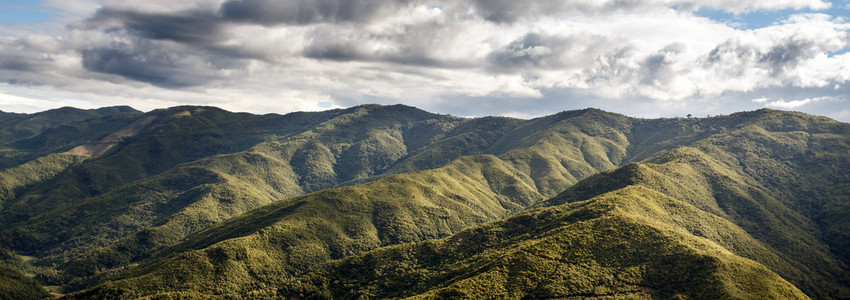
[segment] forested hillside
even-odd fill
[[[594,297],[598,296],[746,298],[850,298],[850,235],[850,203],[850,125],[811,115],[765,110],[709,118],[637,119],[593,109],[566,112],[529,120],[499,117],[463,118],[429,113],[412,107],[369,105],[322,112],[258,115],[228,112],[212,107],[178,107],[142,113],[126,108],[79,111],[50,123],[39,121],[39,115],[5,115],[0,121],[4,153],[0,181],[0,245],[25,260],[6,260],[7,268],[33,276],[42,284],[78,298],[133,298],[145,296],[250,297],[491,297]]]

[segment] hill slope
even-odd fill
[[[670,125],[671,120],[633,120],[624,123],[632,127],[629,135],[610,127],[588,133],[588,128],[601,129],[586,119],[616,120],[621,117],[607,118],[585,113],[570,122],[554,122],[571,135],[555,135],[550,125],[519,136],[543,136],[530,143],[533,147],[510,149],[487,164],[504,164],[513,171],[505,174],[515,182],[522,182],[538,195],[545,197],[546,183],[539,174],[572,174],[556,170],[583,152],[570,146],[587,144],[580,136],[586,134],[589,140],[611,133],[603,141],[618,140],[618,131],[629,146],[619,147],[614,142],[581,156],[584,162],[594,161],[591,156],[616,157],[619,163],[647,156],[648,149],[662,149],[643,163],[629,164],[615,171],[592,176],[541,205],[564,205],[569,202],[594,201],[596,195],[618,192],[628,201],[641,204],[628,207],[629,213],[617,216],[617,226],[634,226],[636,222],[648,230],[671,229],[673,233],[652,236],[671,242],[650,247],[694,247],[693,242],[708,239],[710,243],[669,255],[676,258],[711,255],[714,269],[693,271],[712,279],[694,289],[708,288],[719,296],[754,295],[770,290],[795,291],[784,283],[774,287],[777,273],[812,296],[822,298],[845,297],[848,285],[846,261],[835,246],[847,239],[827,240],[819,233],[835,226],[833,222],[817,221],[819,216],[835,214],[834,205],[844,202],[844,192],[850,181],[839,166],[847,166],[848,125],[826,119],[797,114],[765,110],[707,120],[681,120],[672,124],[684,125],[669,135],[649,134],[653,127]],[[350,213],[346,204],[326,206],[320,218],[330,228],[353,228],[351,232],[329,230],[333,233],[316,239],[314,227],[301,228],[285,224],[298,219],[297,214],[269,214],[271,221],[253,222],[232,220],[188,238],[188,242],[160,253],[151,263],[140,269],[123,275],[130,278],[102,285],[93,292],[109,294],[118,290],[134,295],[165,293],[201,293],[207,296],[233,292],[244,293],[261,290],[263,294],[281,292],[271,287],[279,286],[314,263],[353,254],[395,241],[384,239],[365,247],[346,248],[352,242],[351,234],[382,233],[369,218]],[[300,245],[306,239],[310,245],[298,249],[353,249],[342,254],[292,258],[290,249],[270,240]],[[408,194],[388,196],[381,193],[382,188],[362,190],[361,209],[376,200],[402,206],[414,196]],[[344,200],[350,193],[327,191],[300,200],[304,203]],[[440,180],[431,180],[429,185],[421,187],[427,195],[441,187]],[[603,243],[643,245],[643,240],[607,240]],[[650,281],[652,288],[665,296],[680,292],[656,288],[660,281]],[[568,262],[584,264],[629,253],[619,252],[587,261]],[[506,243],[489,250],[510,257],[516,253],[502,248]],[[402,221],[398,224],[413,223],[429,229],[435,227],[428,221]],[[392,278],[374,278],[375,284],[392,286]],[[392,220],[394,216],[411,214],[405,211],[385,216],[381,220]],[[754,274],[769,274],[752,282],[745,282]],[[798,291],[774,296],[798,298]],[[335,294],[320,285],[309,289]],[[739,284],[755,284],[754,290],[734,286]],[[479,269],[459,270],[463,274],[477,274]],[[451,268],[436,260],[436,269]],[[425,174],[420,172],[407,175],[417,179]],[[813,189],[825,191],[817,195],[809,194]],[[433,237],[418,236],[400,242]],[[366,284],[353,277],[354,285]],[[807,151],[817,151],[818,155],[806,155]],[[379,296],[401,296],[379,292]],[[833,166],[812,168],[812,164]],[[380,289],[368,284],[366,290]],[[342,269],[322,274],[338,274]],[[433,286],[420,290],[427,294]],[[674,147],[686,143],[690,147]],[[822,186],[827,179],[830,187]]]
[[[498,153],[532,180],[532,188],[542,195],[551,196],[582,177],[615,165],[608,156],[596,157],[592,164],[584,159],[566,156],[581,152],[586,145],[626,143],[623,137],[611,142],[605,137],[592,137],[563,127],[595,126],[594,122],[580,121],[590,114],[601,120],[628,118],[596,111],[576,111],[530,121],[502,118],[462,119],[431,114],[404,106],[366,106],[308,115],[266,116],[235,115],[209,108],[176,108],[151,114],[166,115],[111,152],[69,170],[51,182],[33,188],[6,211],[10,223],[19,222],[0,235],[0,239],[17,251],[42,258],[41,264],[56,264],[90,251],[65,268],[75,277],[92,275],[145,258],[153,251],[177,241],[186,235],[272,201],[330,187],[372,180],[396,173],[435,167],[467,154]],[[204,137],[234,126],[227,134],[242,132],[242,139],[265,140],[243,151],[209,156],[173,167],[150,177],[144,175],[166,167],[175,159],[163,159],[163,155],[175,156],[185,152],[179,139],[162,140],[162,136],[184,136],[188,134]],[[497,150],[489,150],[502,139],[511,138],[521,124],[538,131],[538,135],[513,148],[501,144]],[[581,142],[564,148],[565,153],[549,153],[549,147],[573,134]],[[275,130],[254,126],[248,131],[235,124],[276,124]],[[192,147],[215,147],[222,138],[214,136],[213,140]],[[219,124],[193,130],[199,122]],[[273,123],[262,118],[281,118],[287,122]],[[190,148],[189,156],[205,152]],[[163,147],[174,151],[151,151]],[[39,207],[49,207],[52,211],[39,211]],[[623,153],[625,146],[615,146]],[[96,206],[99,213],[90,213]],[[140,236],[147,242],[138,243]]]
[[[521,213],[503,220],[463,231],[449,238],[385,248],[317,266],[302,278],[291,281],[280,289],[263,291],[274,296],[298,296],[308,298],[344,298],[363,297],[388,298],[454,298],[473,299],[490,298],[513,299],[527,298],[614,297],[662,298],[677,297],[716,299],[737,298],[806,299],[805,294],[761,264],[734,254],[724,242],[756,247],[760,245],[734,224],[652,190],[640,187],[628,187],[583,201]],[[690,228],[699,228],[721,236],[720,241],[692,235]]]
[[[338,293],[320,282],[335,261],[382,247],[449,236],[469,227],[502,218],[537,204],[533,211],[551,209],[573,210],[572,202],[596,203],[599,195],[622,192],[621,208],[585,222],[641,228],[642,234],[664,241],[656,245],[622,236],[603,242],[679,249],[667,255],[691,262],[693,257],[709,257],[711,267],[688,265],[710,279],[698,285],[724,296],[752,293],[728,286],[755,274],[765,275],[748,283],[761,292],[769,286],[792,298],[797,293],[772,277],[777,274],[811,296],[829,298],[847,296],[848,228],[850,181],[847,175],[850,128],[847,124],[801,114],[765,110],[704,119],[636,119],[592,109],[566,112],[530,120],[493,117],[468,119],[432,114],[411,107],[367,105],[348,109],[284,115],[237,114],[210,107],[180,107],[127,116],[76,145],[62,144],[67,154],[53,154],[1,171],[0,245],[31,257],[39,276],[64,285],[68,291],[99,286],[81,295],[196,293],[200,295],[294,292]],[[602,291],[633,292],[637,295],[675,295],[679,290],[658,288],[657,274],[642,273],[626,287],[605,286]],[[514,244],[500,242],[488,250],[510,258]],[[645,268],[655,262],[620,261],[616,264]],[[277,289],[308,278],[312,287]],[[570,262],[582,264],[597,262],[612,253]],[[416,292],[430,296],[443,287],[421,287]],[[731,239],[728,235],[705,236],[705,232],[735,232]],[[47,126],[28,141],[59,128]],[[73,122],[104,122],[112,115]],[[425,268],[445,268],[437,260]],[[538,295],[514,290],[509,295]],[[654,223],[666,213],[670,220]],[[714,229],[696,226],[703,223],[713,224]],[[693,213],[700,217],[682,224]],[[477,270],[455,269],[469,275]],[[689,209],[670,210],[686,204]]]

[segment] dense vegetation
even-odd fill
[[[759,245],[741,230],[729,222],[662,194],[642,187],[628,187],[583,201],[521,213],[504,220],[466,230],[449,238],[384,248],[361,255],[330,262],[314,268],[303,277],[283,284],[281,288],[267,293],[280,296],[352,298],[359,297],[392,298],[400,297],[427,298],[504,299],[578,297],[634,297],[730,299],[762,298],[781,299],[805,298],[804,294],[764,266],[728,251],[729,244]],[[705,229],[721,238],[715,240],[697,237],[690,232],[694,228]]]
[[[32,274],[44,284],[62,286],[75,297],[128,298],[147,296],[191,296],[426,297],[635,297],[806,298],[849,298],[850,235],[849,125],[809,115],[766,110],[702,119],[636,119],[592,109],[566,112],[530,120],[495,117],[468,119],[428,113],[411,107],[370,105],[324,112],[265,115],[236,114],[209,107],[176,107],[143,114],[123,108],[33,128],[28,135],[8,136],[4,146],[16,153],[37,153],[19,145],[55,145],[49,151],[23,161],[6,160],[0,176],[0,246],[33,258],[3,265]],[[1,131],[18,125],[9,119],[34,119],[33,115],[3,115]],[[79,130],[73,137],[58,138],[67,126]]]
[[[49,295],[35,280],[15,270],[0,266],[0,299],[18,299],[22,300],[33,299],[43,299],[48,297]]]

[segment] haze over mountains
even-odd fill
[[[372,298],[531,298],[608,297],[789,298],[850,299],[850,124],[799,113],[763,110],[706,118],[638,119],[594,109],[565,112],[529,120],[502,117],[464,118],[435,114],[406,106],[367,105],[321,112],[259,115],[229,112],[213,107],[176,107],[143,113],[126,106],[87,110],[66,108],[34,114],[0,114],[0,278],[0,298],[44,297],[40,285],[67,298],[225,298],[229,297]]]

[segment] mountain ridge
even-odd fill
[[[113,144],[99,156],[79,159],[36,177],[11,184],[11,198],[0,203],[0,245],[39,258],[34,262],[44,283],[63,284],[70,291],[100,286],[81,295],[95,291],[144,278],[148,290],[134,288],[136,295],[179,293],[209,296],[227,291],[213,287],[227,278],[231,292],[247,293],[301,278],[306,270],[389,246],[438,238],[449,238],[468,228],[518,213],[585,200],[635,185],[659,193],[655,198],[670,197],[732,224],[768,248],[753,252],[725,249],[733,244],[713,242],[733,254],[723,261],[753,260],[755,269],[767,268],[815,297],[846,294],[847,251],[840,250],[850,240],[843,231],[850,209],[843,208],[850,185],[842,166],[850,165],[846,152],[850,130],[847,124],[797,113],[763,110],[706,118],[638,119],[590,108],[527,120],[500,117],[464,118],[433,114],[412,107],[369,105],[323,112],[257,115],[227,112],[213,107],[174,107],[125,118],[124,125],[91,140]],[[198,273],[178,287],[161,282],[163,265],[186,271],[199,263],[228,264],[234,273],[212,270]],[[306,256],[293,256],[276,245],[285,235],[289,245],[299,245],[315,255],[305,264]],[[130,136],[118,134],[134,122],[156,115],[156,119]],[[237,253],[263,254],[247,258]],[[648,221],[630,216],[628,222]],[[31,210],[44,202],[44,210]],[[270,274],[287,274],[275,280]],[[812,262],[819,270],[804,267]],[[323,224],[313,228],[302,224]]]

